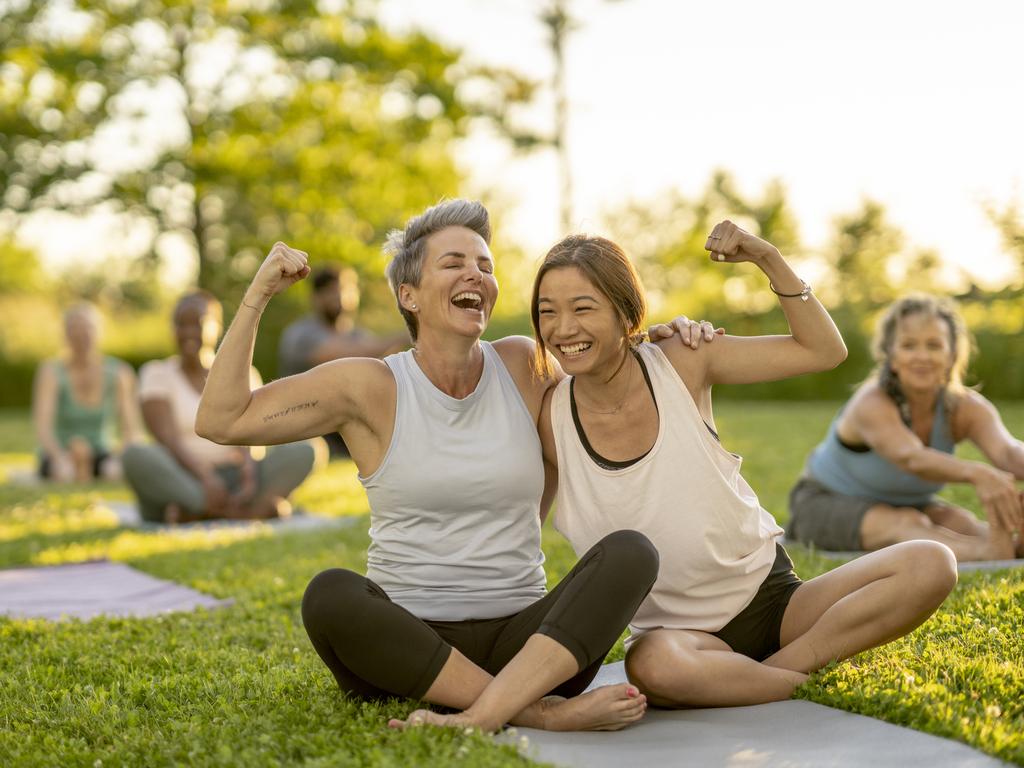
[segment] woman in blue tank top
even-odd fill
[[[1010,435],[994,406],[979,393],[962,386],[971,345],[964,322],[951,302],[927,295],[912,295],[896,301],[883,315],[872,345],[878,368],[837,415],[825,439],[810,455],[804,475],[791,492],[788,537],[831,550],[873,550],[903,541],[926,539],[946,543],[960,560],[991,560],[1024,556],[1024,498],[1016,481],[1024,480],[1024,443]],[[969,511],[934,496],[948,482],[973,484],[988,522],[981,522]],[[991,464],[954,457],[955,445],[966,439],[975,444]]]

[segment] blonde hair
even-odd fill
[[[540,332],[539,311],[539,288],[544,275],[550,270],[569,266],[578,268],[599,291],[607,297],[619,317],[630,346],[636,346],[644,339],[643,326],[647,310],[646,300],[641,280],[635,268],[621,247],[606,238],[581,234],[568,236],[552,247],[544,258],[535,278],[531,302],[531,316],[536,344],[533,366],[537,375],[550,376],[552,371],[545,344]]]

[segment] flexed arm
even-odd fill
[[[840,334],[828,313],[812,294],[809,287],[796,275],[775,246],[745,231],[730,221],[724,221],[715,226],[704,247],[711,252],[711,260],[719,262],[751,262],[760,268],[768,278],[770,288],[778,295],[792,334],[787,336],[726,337],[703,351],[707,360],[706,383],[751,383],[774,380],[833,368],[846,358],[847,350]]]
[[[243,301],[224,338],[208,376],[197,415],[196,432],[201,436],[219,443],[241,445],[273,445],[312,437],[336,430],[359,412],[357,404],[364,390],[372,385],[379,361],[355,358],[327,363],[308,372],[274,382],[254,390],[250,388],[249,375],[258,323],[263,310],[273,297],[308,275],[307,254],[278,242],[273,247],[244,295]]]

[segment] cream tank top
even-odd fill
[[[474,392],[459,400],[435,388],[409,350],[384,358],[397,382],[397,406],[391,443],[379,468],[367,478],[360,477],[371,506],[371,521],[367,576],[385,590],[391,599],[422,619],[450,621],[504,617],[520,611],[544,595],[546,582],[540,540],[539,506],[544,484],[542,452],[535,424],[513,380],[493,346],[480,341],[484,356],[483,374]]]
[[[659,627],[717,632],[749,604],[769,572],[776,556],[775,539],[784,533],[740,474],[741,458],[725,450],[710,433],[684,383],[659,347],[644,343],[637,350],[647,368],[659,411],[659,434],[650,452],[632,466],[615,470],[601,469],[586,451],[575,428],[570,407],[569,379],[563,380],[554,392],[551,410],[559,473],[555,527],[569,540],[578,556],[614,530],[631,529],[645,533],[660,553],[659,576],[649,596],[642,603],[629,627],[633,636]]]

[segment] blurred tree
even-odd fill
[[[758,198],[746,197],[740,193],[731,174],[716,170],[700,196],[690,199],[678,192],[670,192],[651,201],[636,202],[603,217],[612,236],[630,253],[644,281],[653,317],[660,319],[678,312],[721,321],[724,314],[757,313],[772,309],[776,303],[757,271],[741,266],[737,268],[711,262],[704,246],[707,236],[718,221],[727,218],[771,242],[788,255],[801,253],[795,219],[787,203],[784,186],[777,182],[769,183]]]
[[[1015,201],[1011,201],[1001,208],[994,205],[986,205],[986,214],[1001,236],[1003,247],[1018,261],[1017,274],[1013,283],[1005,288],[1010,293],[1017,296],[1024,294],[1024,214],[1019,203]]]
[[[0,300],[4,295],[31,293],[41,290],[44,286],[44,281],[37,254],[33,251],[18,244],[13,239],[5,238],[0,238]]]
[[[0,67],[0,179],[6,207],[20,215],[46,208],[72,212],[115,211],[151,228],[153,236],[148,261],[197,256],[197,283],[234,303],[269,245],[279,238],[309,251],[314,260],[343,261],[376,278],[381,274],[380,242],[386,230],[441,196],[456,193],[459,180],[450,149],[471,116],[503,117],[509,99],[530,98],[530,87],[510,72],[473,71],[459,64],[458,54],[417,32],[401,38],[388,33],[372,18],[373,5],[342,0],[254,0],[181,2],[177,0],[5,0],[0,17],[3,63]],[[478,104],[460,96],[459,86],[474,80],[488,84]],[[368,304],[383,297],[386,288],[367,280]]]

